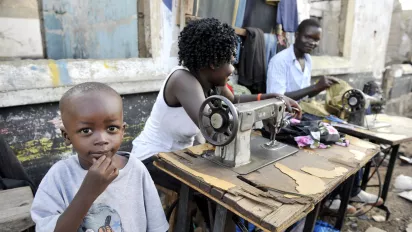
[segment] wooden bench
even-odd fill
[[[0,190],[0,231],[5,232],[13,232],[22,231],[26,230],[35,225],[31,218],[30,211],[33,200],[33,195],[30,187],[22,187],[8,190]]]

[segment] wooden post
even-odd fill
[[[180,8],[180,31],[182,31],[185,25],[185,0],[179,0],[181,1]]]
[[[175,232],[186,232],[189,230],[190,222],[190,216],[189,212],[190,208],[190,204],[193,190],[190,189],[186,184],[182,183],[179,196],[178,213],[177,221],[175,227]]]
[[[227,209],[219,204],[217,204],[214,223],[213,230],[213,232],[224,232],[226,219],[227,215]]]

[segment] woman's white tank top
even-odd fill
[[[193,145],[194,139],[199,130],[197,126],[188,115],[182,106],[178,107],[171,107],[166,104],[164,97],[164,89],[171,75],[177,70],[188,70],[180,66],[173,69],[164,82],[155,102],[153,108],[141,134],[133,141],[133,148],[131,154],[141,160],[144,160],[160,152],[170,152],[184,149]]]

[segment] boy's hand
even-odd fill
[[[85,191],[87,195],[97,198],[107,187],[118,175],[119,171],[113,164],[111,159],[103,155],[97,160],[93,158],[93,165],[89,169],[87,174],[82,184],[81,189]]]

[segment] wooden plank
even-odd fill
[[[0,190],[0,209],[5,209],[17,207],[24,205],[31,204],[33,200],[33,195],[31,190],[30,187],[19,187],[21,188],[17,188],[6,190]]]
[[[180,8],[179,6],[180,11],[178,15],[180,15],[178,25],[179,23],[180,29],[180,31],[182,31],[186,24],[185,17],[185,5],[187,0],[179,0],[180,2]]]
[[[233,10],[232,23],[232,27],[234,27],[235,26],[237,14],[239,6],[239,0],[235,0],[234,8]]]
[[[235,28],[235,32],[237,35],[246,37],[247,36],[247,32],[246,29],[242,28],[235,27],[234,30]]]
[[[269,227],[271,231],[283,231],[292,225],[297,221],[301,219],[305,215],[313,209],[313,205],[310,209],[306,209],[306,210],[298,205],[284,205],[264,218],[262,222],[262,226]]]
[[[223,232],[225,227],[225,223],[227,219],[227,209],[219,204],[218,204],[216,208],[216,211],[214,221],[213,231],[216,232]]]
[[[185,12],[186,15],[193,15],[194,1],[195,0],[184,0],[186,1]]]
[[[144,0],[140,0],[139,2],[138,0],[138,45],[139,57],[144,58],[148,57],[147,52],[146,40],[145,31],[145,19],[146,21],[145,17],[144,6],[145,2]]]
[[[34,226],[34,222],[32,221],[30,213],[31,205],[33,201],[33,195],[30,187],[22,187],[8,190],[4,190],[0,191],[0,203],[1,207],[0,210],[0,225],[1,231],[8,232],[22,231]]]
[[[175,227],[175,231],[178,232],[185,232],[189,230],[190,222],[191,222],[190,217],[191,217],[189,212],[191,208],[192,192],[193,190],[190,189],[188,185],[182,184],[181,187],[179,197],[178,213],[177,221]]]
[[[176,19],[176,24],[181,26],[180,27],[182,30],[184,26],[187,21],[185,19],[186,15],[193,15],[194,1],[195,0],[176,0],[176,12],[177,10]],[[180,22],[183,22],[183,25],[180,24]]]
[[[5,209],[0,210],[0,226],[2,232],[10,232],[23,231],[35,225],[31,218],[30,212],[31,206],[31,204],[26,204],[21,206]]]
[[[166,198],[166,208],[164,209],[169,209],[172,204],[179,198],[177,193],[173,191],[163,187],[159,185],[155,185],[156,189],[161,192],[165,194]],[[176,206],[172,213],[169,220],[169,232],[173,232],[174,230],[175,223],[176,219]]]

